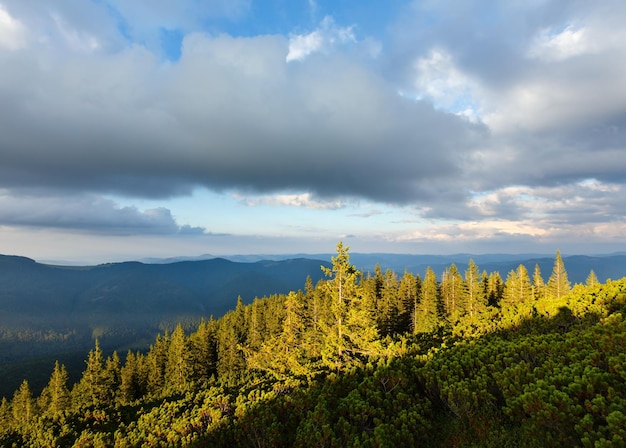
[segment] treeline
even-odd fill
[[[187,335],[181,325],[158,336],[147,352],[105,355],[98,344],[89,352],[81,379],[70,386],[65,366],[56,362],[46,389],[35,396],[26,380],[10,399],[0,402],[0,443],[4,446],[175,446],[212,444],[218,446],[505,446],[621,446],[626,440],[626,387],[625,326],[621,313],[626,301],[626,281],[599,283],[592,271],[585,285],[571,286],[558,251],[551,276],[545,282],[537,267],[531,278],[522,264],[503,279],[498,272],[481,272],[471,259],[463,274],[453,264],[439,277],[429,268],[423,277],[406,272],[400,277],[390,270],[363,274],[350,264],[348,249],[339,243],[331,268],[323,268],[327,278],[314,285],[308,277],[303,290],[254,300],[249,306],[238,300],[236,308],[218,320],[203,320],[196,330]]]

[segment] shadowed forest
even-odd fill
[[[0,403],[0,446],[66,447],[246,446],[255,447],[383,447],[398,446],[516,447],[575,446],[618,447],[626,445],[626,279],[600,283],[592,270],[584,284],[571,285],[559,252],[549,277],[544,277],[538,266],[530,274],[523,264],[503,277],[499,272],[482,272],[472,260],[462,268],[450,264],[439,278],[430,267],[423,276],[377,269],[365,275],[351,264],[348,248],[339,243],[331,267],[322,266],[324,278],[315,283],[308,277],[301,290],[267,296],[245,306],[240,297],[234,310],[217,319],[209,318],[189,332],[181,325],[156,336],[149,350],[105,353],[98,342],[86,356],[81,377],[71,383],[66,366],[59,362],[50,365],[48,385],[40,391],[32,389],[27,381]]]

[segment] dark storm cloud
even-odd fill
[[[48,187],[107,192],[148,197],[167,197],[188,193],[196,184],[220,190],[229,188],[260,192],[291,190],[311,191],[322,197],[352,196],[399,203],[433,199],[437,188],[451,181],[460,172],[459,153],[472,145],[481,129],[455,116],[436,111],[428,103],[404,100],[384,81],[340,53],[332,56],[312,57],[303,62],[285,63],[287,41],[278,37],[238,39],[197,34],[186,37],[181,58],[177,65],[162,65],[147,51],[137,47],[113,54],[82,56],[67,54],[44,65],[34,62],[43,57],[36,48],[2,54],[5,70],[0,81],[0,115],[1,155],[0,182],[4,187]]]

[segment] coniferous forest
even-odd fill
[[[467,266],[451,265],[438,275],[430,268],[422,275],[377,269],[363,274],[351,264],[348,248],[339,243],[330,268],[322,268],[326,277],[315,284],[308,277],[301,290],[257,299],[247,306],[239,298],[234,309],[218,319],[208,318],[189,333],[181,325],[156,336],[149,350],[105,354],[97,341],[86,357],[82,378],[71,385],[66,367],[58,362],[50,367],[49,384],[39,393],[34,393],[27,381],[0,403],[0,445],[6,447],[171,447],[179,446],[306,447],[450,447],[626,447],[626,279],[601,283],[591,271],[585,284],[570,285],[562,258],[557,251],[552,273],[530,272],[522,265],[505,275],[482,271],[472,260]]]

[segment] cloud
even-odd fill
[[[330,210],[339,209],[345,207],[345,202],[341,200],[325,200],[314,197],[311,193],[293,194],[280,194],[260,196],[247,196],[236,193],[233,196],[248,206],[252,207],[259,206],[277,206],[300,207],[315,209]]]
[[[308,56],[317,52],[328,52],[337,45],[357,42],[353,30],[354,26],[344,27],[338,27],[330,15],[323,19],[319,28],[314,31],[307,34],[295,34],[289,37],[289,49],[285,62],[298,61],[304,60]],[[316,9],[312,8],[313,12]]]
[[[436,200],[440,190],[448,189],[460,173],[463,154],[479,141],[484,130],[451,114],[437,111],[426,101],[410,101],[397,95],[395,87],[346,53],[332,53],[295,64],[285,64],[288,42],[281,36],[239,38],[193,33],[185,37],[179,62],[166,64],[145,48],[136,45],[111,52],[100,51],[89,55],[65,47],[56,58],[48,58],[48,50],[34,46],[4,55],[6,68],[0,81],[1,184],[5,187],[39,187],[155,198],[165,198],[189,193],[198,185],[217,190],[232,189],[262,194],[304,190],[324,199],[359,198],[398,203]],[[40,58],[47,63],[34,64]]]
[[[24,39],[25,31],[24,27],[20,21],[11,16],[4,6],[0,3],[0,48],[4,48],[10,50],[17,50],[21,48],[25,45]]]
[[[341,27],[329,16],[310,32],[281,36],[234,37],[227,34],[197,32],[208,17],[239,21],[249,13],[249,2],[233,3],[235,10],[223,2],[185,2],[186,8],[160,2],[151,10],[147,2],[72,2],[56,4],[34,0],[30,2],[6,1],[0,13],[0,57],[4,65],[0,83],[0,187],[52,189],[56,194],[80,191],[98,197],[114,194],[130,197],[165,198],[189,194],[198,186],[244,195],[248,205],[264,205],[329,208],[360,200],[412,206],[420,218],[493,223],[493,230],[510,235],[534,230],[533,219],[551,228],[567,222],[590,225],[619,219],[626,171],[626,65],[625,30],[626,7],[619,1],[582,2],[546,1],[538,3],[465,1],[414,2],[398,19],[376,59],[362,56],[371,39],[356,39],[356,26]],[[180,58],[173,62],[164,61],[157,45],[149,42],[160,29],[184,30]],[[165,224],[166,214],[154,219]],[[503,225],[518,220],[521,226]]]
[[[205,229],[199,227],[179,226],[169,210],[163,207],[144,210],[140,210],[135,207],[120,207],[112,200],[92,195],[51,196],[47,194],[36,194],[39,192],[11,191],[0,191],[0,226],[17,226],[66,229],[71,229],[83,232],[116,235],[151,234],[169,235],[180,234],[203,234]]]

